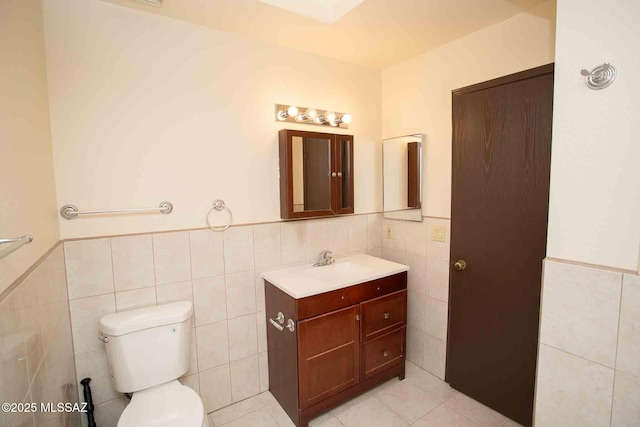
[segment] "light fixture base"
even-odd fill
[[[290,104],[275,104],[275,120],[279,122],[288,122],[300,124],[321,126],[338,127],[344,129],[348,129],[351,121],[351,114],[347,113],[336,112],[332,110],[326,110],[309,107],[303,107]],[[288,110],[292,107],[297,107],[297,115],[292,115],[288,114]],[[335,120],[333,121],[329,120],[325,117],[328,112],[331,116],[335,115]],[[312,111],[312,114],[307,114],[307,111]],[[345,117],[345,122],[341,119]]]

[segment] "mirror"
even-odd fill
[[[411,135],[383,140],[383,210],[385,218],[412,221],[422,221],[422,189],[423,153],[422,148],[423,138],[422,134]]]
[[[279,131],[280,195],[280,210],[282,219],[290,219],[340,215],[354,212],[353,136],[285,129]]]
[[[331,208],[331,139],[297,136],[293,136],[292,141],[293,202],[293,212],[301,212],[315,210],[325,210]]]

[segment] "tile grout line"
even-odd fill
[[[228,362],[227,362],[229,377],[229,395],[231,402],[228,406],[232,405],[233,403],[232,383],[231,376],[231,351],[229,329],[229,307],[227,282],[226,277],[227,279],[226,253],[225,248],[225,238],[228,234],[225,230],[221,232],[222,234],[223,269],[224,275],[225,297],[225,320],[226,324],[227,346],[227,352]]]
[[[193,277],[193,273],[192,250],[191,231],[188,232],[189,248],[190,278],[191,288],[191,293],[193,308],[193,323],[192,330],[190,335],[194,340],[195,353],[196,363],[196,372],[194,373],[198,375],[198,391],[200,396],[200,364],[198,348],[198,340],[196,316],[195,299],[195,290]],[[157,287],[156,285],[156,301],[157,299]],[[154,266],[155,264],[155,257],[154,259]],[[154,271],[155,273],[155,266]]]
[[[620,280],[620,296],[618,310],[618,319],[614,359],[613,378],[612,390],[610,410],[610,425],[613,426],[613,413],[615,393],[615,388],[617,375],[617,371],[618,349],[620,337],[620,329],[622,310],[622,302],[624,291],[624,274],[622,274]]]
[[[614,371],[617,370],[613,367],[608,366],[601,363],[586,358],[582,356],[577,355],[570,352],[542,342],[540,344],[553,349],[555,350],[571,356],[582,360],[586,362],[591,363],[610,370]]]

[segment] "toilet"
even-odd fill
[[[173,303],[121,312],[104,316],[100,319],[99,327],[101,338],[105,343],[107,357],[114,388],[121,393],[133,393],[132,399],[120,417],[116,427],[210,427],[202,402],[198,394],[190,388],[181,384],[178,379],[188,371],[190,359],[191,319],[193,312],[192,302],[182,301]]]

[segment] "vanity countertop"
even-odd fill
[[[363,254],[337,258],[334,263],[326,266],[314,267],[310,264],[266,272],[260,276],[292,297],[298,299],[315,295],[339,289],[404,272],[409,270],[408,266],[368,255]]]

